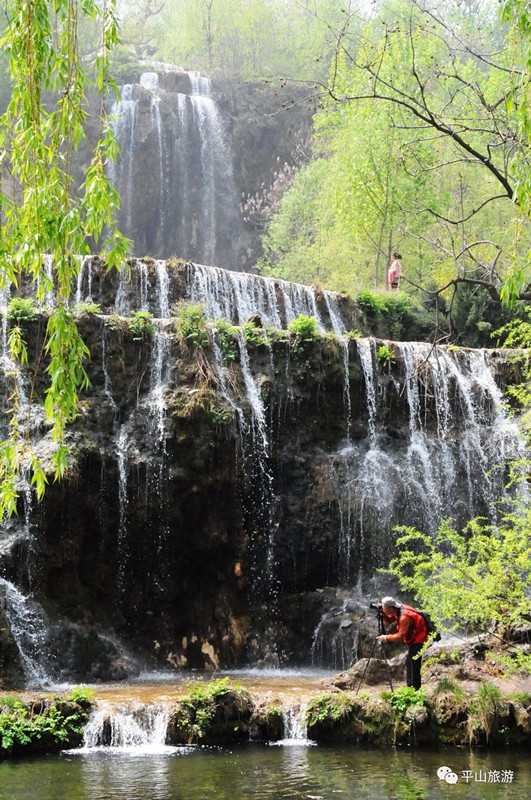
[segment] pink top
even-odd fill
[[[389,284],[396,283],[400,279],[401,275],[400,262],[396,258],[391,264],[388,271],[388,280]]]

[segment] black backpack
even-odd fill
[[[418,612],[424,619],[426,623],[428,632],[432,642],[437,642],[441,640],[441,635],[438,631],[430,616],[427,612],[421,611],[419,610]]]

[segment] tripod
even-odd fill
[[[383,649],[384,643],[375,639],[370,654],[368,658],[362,675],[360,678],[355,694],[357,695],[365,678],[370,662],[373,658],[377,645],[381,644]],[[385,630],[383,618],[383,608],[379,605],[371,604],[371,607],[375,607],[377,611],[378,635],[382,635],[385,634]],[[388,680],[391,692],[394,692],[392,679],[390,671],[388,671]]]

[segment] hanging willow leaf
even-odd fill
[[[109,75],[109,57],[119,38],[115,0],[6,0],[5,9],[7,22],[0,44],[8,62],[12,90],[8,106],[0,121],[0,141],[5,153],[3,160],[19,190],[15,200],[0,194],[2,225],[0,229],[0,285],[7,287],[30,284],[33,295],[43,302],[52,290],[56,303],[47,323],[44,350],[49,360],[47,371],[49,381],[44,404],[56,448],[52,458],[56,478],[62,477],[68,468],[66,426],[77,416],[79,395],[89,384],[84,364],[90,354],[68,309],[80,267],[80,255],[88,252],[87,240],[101,241],[101,251],[110,267],[119,267],[127,252],[129,242],[115,228],[120,199],[108,179],[106,165],[117,156],[117,147],[105,107],[106,100],[116,87]],[[22,470],[30,469],[32,484],[40,500],[47,484],[46,469],[32,449],[30,432],[24,429],[18,417],[20,391],[13,393],[9,437],[0,444],[0,518],[14,513],[17,507],[17,487]],[[101,131],[83,184],[76,194],[71,171],[72,156],[85,137],[87,71],[82,67],[79,52],[78,27],[81,20],[91,20],[100,28],[100,42],[92,79],[101,96]],[[28,354],[21,328],[16,324],[9,333],[10,356],[20,365],[27,364]]]

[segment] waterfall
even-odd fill
[[[116,437],[116,448],[118,472],[118,487],[119,521],[117,536],[118,584],[121,595],[125,591],[128,548],[127,534],[128,528],[128,471],[129,439],[128,422],[124,422],[121,426]]]
[[[93,711],[84,731],[84,746],[81,750],[69,751],[74,753],[110,749],[114,752],[129,752],[133,755],[172,752],[178,748],[165,745],[169,715],[169,707],[162,705],[147,705],[139,704],[120,707],[100,706]]]
[[[133,199],[134,195],[133,176],[135,149],[135,132],[137,116],[137,101],[134,95],[134,85],[126,84],[121,87],[121,98],[114,104],[111,114],[114,126],[115,137],[120,147],[120,157],[117,162],[111,162],[110,169],[110,179],[119,190],[122,198],[121,207],[123,209],[126,234],[131,235],[133,224]]]
[[[370,442],[374,443],[376,432],[376,399],[375,382],[373,362],[373,347],[371,339],[357,339],[357,349],[365,382],[366,402],[368,413],[368,427]]]
[[[497,518],[496,500],[504,496],[504,465],[509,459],[519,457],[523,447],[516,422],[508,417],[485,351],[452,351],[424,343],[392,343],[403,378],[393,383],[374,362],[372,341],[358,339],[357,346],[364,379],[368,414],[366,439],[342,448],[330,459],[330,484],[337,499],[339,524],[339,576],[347,584],[357,575],[360,583],[366,567],[385,561],[392,527],[397,524],[415,525],[433,533],[444,516],[453,516],[462,521],[485,513],[492,519]],[[405,427],[399,427],[400,434],[391,439],[387,428],[376,426],[379,415],[376,385],[386,381],[405,407]]]
[[[22,594],[14,584],[0,577],[0,586],[3,590],[5,598],[5,609],[11,632],[20,656],[26,680],[29,686],[43,686],[50,683],[50,678],[44,666],[44,660],[46,652],[46,632],[49,624],[44,611],[36,601]]]
[[[221,114],[213,97],[210,80],[194,72],[184,73],[190,92],[167,91],[167,84],[159,79],[166,70],[143,72],[137,85],[128,84],[122,87],[120,100],[115,104],[113,111],[115,133],[122,154],[110,170],[110,177],[122,196],[121,224],[125,233],[135,241],[137,250],[162,256],[173,253],[209,264],[220,263],[233,267],[235,258],[235,233],[241,223],[238,198],[234,181],[231,153]],[[157,174],[156,184],[145,177]]]
[[[306,704],[291,705],[286,703],[282,708],[283,730],[283,739],[274,742],[270,742],[270,745],[277,746],[298,746],[305,747],[314,745],[313,741],[308,739],[306,713]]]
[[[75,305],[78,305],[84,301],[91,302],[92,298],[93,261],[91,256],[79,257],[79,268],[76,283]],[[86,293],[83,292],[83,286],[86,281]]]
[[[168,335],[163,329],[161,325],[157,325],[153,337],[153,349],[151,375],[151,401],[156,424],[157,434],[160,445],[164,450],[164,436],[166,405],[164,396],[167,382],[167,364],[169,352],[169,340]],[[168,290],[169,284],[166,262],[158,260],[156,264],[156,269],[158,292],[158,307],[160,319],[165,321],[170,315]]]
[[[325,326],[317,304],[316,290],[311,287],[247,273],[237,272],[195,264],[186,264],[186,281],[188,298],[194,302],[202,303],[205,308],[206,316],[211,319],[225,319],[240,325],[254,315],[259,315],[265,324],[278,328],[286,327],[294,319],[302,314],[314,317],[317,321],[319,329],[323,331]],[[345,330],[343,323],[335,316],[331,323],[340,326],[333,331],[341,333]],[[333,293],[326,293],[332,297]]]

